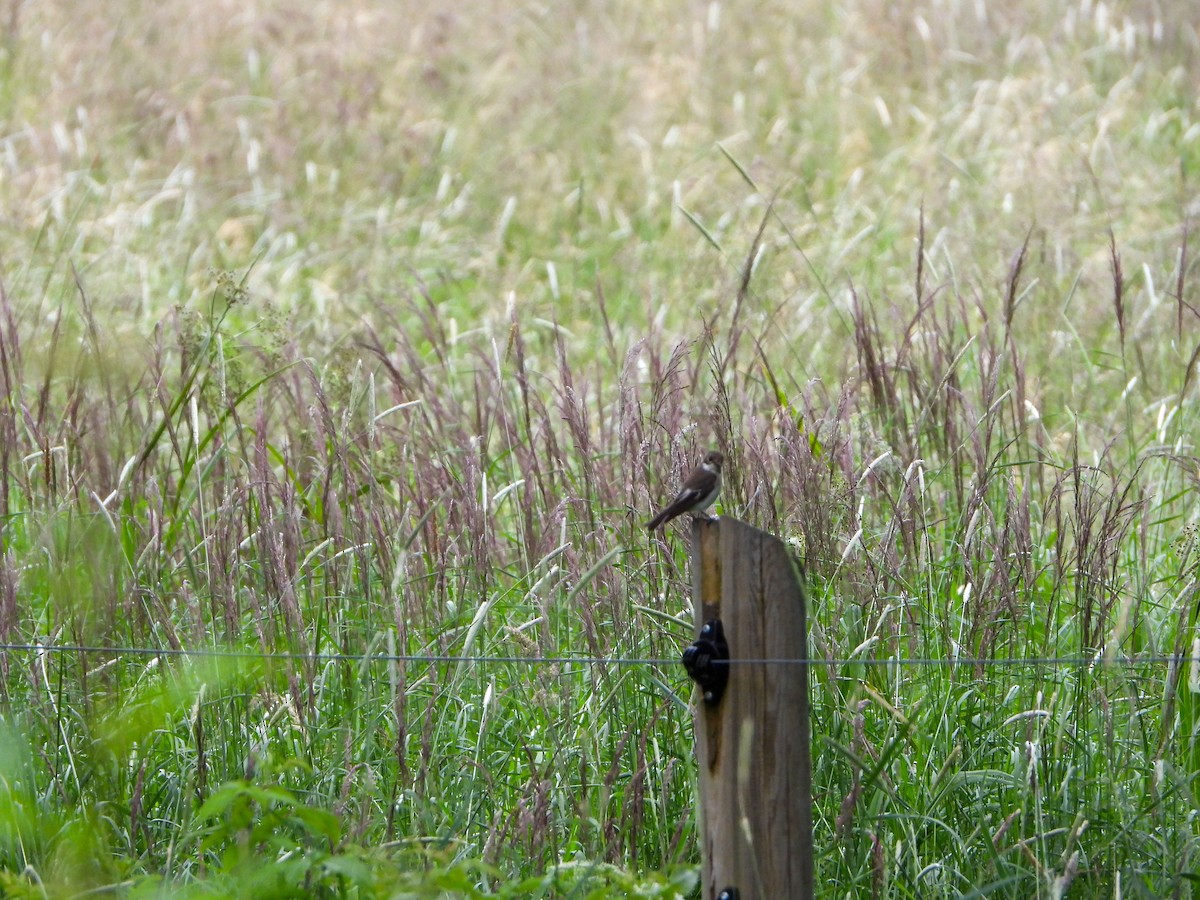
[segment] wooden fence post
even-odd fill
[[[697,520],[692,529],[693,606],[700,637],[684,655],[693,675],[721,650],[712,622],[719,622],[731,663],[727,666],[706,666],[711,682],[700,681],[702,690],[694,714],[699,781],[702,852],[702,896],[708,900],[791,900],[813,898],[812,815],[806,600],[799,566],[779,539],[739,521],[725,517],[713,522]],[[738,660],[799,660],[794,663],[742,663]],[[721,668],[728,672],[727,683],[721,687]]]

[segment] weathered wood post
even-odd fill
[[[701,687],[694,714],[699,781],[702,846],[702,896],[708,900],[793,900],[813,897],[812,822],[806,600],[799,567],[779,538],[724,516],[719,521],[696,521],[692,530],[693,601],[699,638],[684,654],[684,662]],[[719,663],[725,644],[730,663]],[[794,660],[798,662],[766,663],[752,660]]]

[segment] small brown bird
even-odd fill
[[[687,512],[703,513],[717,498],[721,485],[721,471],[724,457],[720,452],[710,451],[705,456],[701,464],[691,471],[685,479],[679,493],[674,500],[661,510],[646,526],[648,530],[653,531],[675,518]]]

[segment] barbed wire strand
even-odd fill
[[[284,661],[412,663],[443,664],[601,665],[658,667],[680,665],[680,658],[641,658],[570,656],[544,657],[532,656],[301,652],[283,652],[205,648],[190,648],[65,645],[46,643],[0,643],[0,652],[180,657],[277,660]],[[1098,656],[1003,658],[963,657],[928,658],[898,657],[809,658],[806,662],[811,666],[840,667],[859,665],[868,666],[928,667],[932,666],[1074,668],[1200,664],[1200,657],[1161,654],[1142,657],[1114,656]],[[754,658],[712,661],[716,665],[798,665],[806,660],[788,659]]]

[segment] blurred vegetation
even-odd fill
[[[1200,32],[1186,0],[989,4],[942,0],[607,5],[178,3],[6,2],[0,6],[0,829],[0,895],[502,897],[694,896],[698,856],[688,683],[679,666],[580,660],[673,660],[692,634],[684,531],[648,540],[640,524],[706,447],[730,460],[720,510],[781,534],[803,554],[812,590],[814,782],[820,896],[1194,896],[1200,679],[1196,547],[1198,302],[1193,230],[1200,149]],[[958,666],[887,664],[902,659],[971,660]]]

